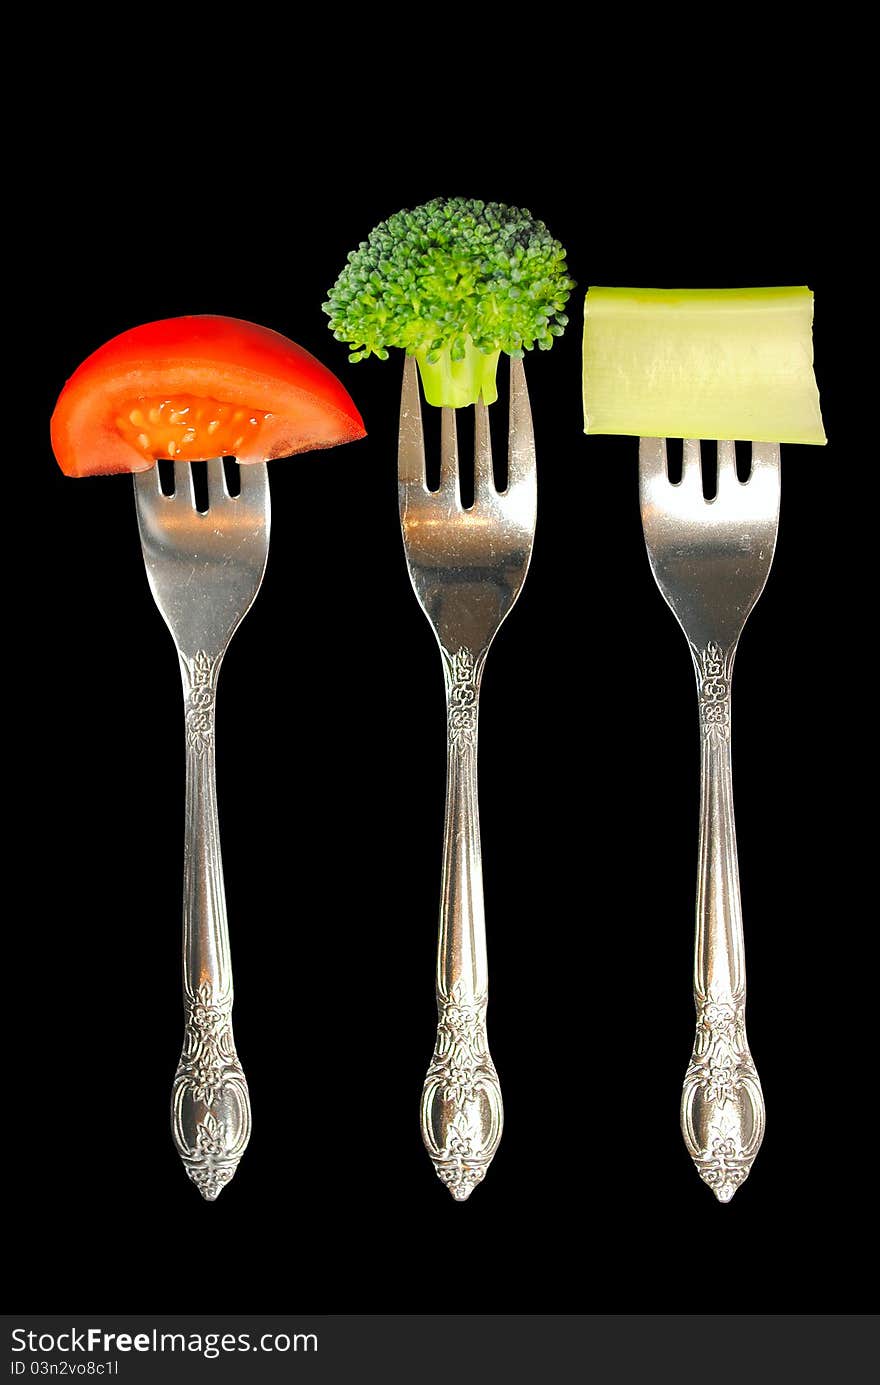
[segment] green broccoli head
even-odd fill
[[[497,398],[496,374],[500,351],[518,357],[535,346],[547,350],[568,324],[563,309],[574,285],[567,272],[564,248],[530,212],[502,204],[457,198],[436,198],[414,209],[401,211],[381,223],[347,260],[323,307],[336,338],[354,346],[349,358],[353,363],[374,354],[385,360],[389,347],[399,347],[417,359],[428,403],[460,408],[482,398],[488,404]]]

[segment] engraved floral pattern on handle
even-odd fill
[[[211,658],[205,651],[199,651],[186,664],[189,682],[185,712],[185,721],[187,744],[200,758],[212,746],[214,732],[214,714],[216,691],[216,680],[220,660]]]
[[[185,1029],[182,1051],[172,1090],[172,1130],[174,1141],[189,1176],[206,1200],[214,1201],[233,1176],[250,1137],[251,1115],[247,1083],[235,1049],[232,1027],[233,991],[216,799],[214,761],[216,685],[222,657],[199,651],[192,657],[180,656],[184,687],[187,759],[186,828],[187,847],[184,861],[183,958]]]
[[[728,1202],[746,1179],[764,1136],[764,1103],[759,1079],[746,1039],[744,991],[737,994],[711,993],[698,999],[698,1013],[694,1051],[685,1078],[682,1100],[682,1127],[686,1145],[700,1176],[721,1202]]]
[[[189,1176],[207,1200],[214,1200],[234,1173],[250,1136],[250,1109],[246,1080],[235,1050],[231,1021],[232,997],[216,997],[212,984],[205,980],[194,995],[188,995],[188,1009],[183,1049],[174,1082],[172,1098],[172,1126],[175,1143]]]
[[[701,728],[705,736],[721,740],[729,740],[731,723],[730,706],[732,662],[734,651],[725,652],[716,642],[710,640],[702,651],[691,643],[691,649],[697,672]]]
[[[760,1082],[747,1042],[745,1023],[745,962],[731,773],[731,686],[736,644],[726,650],[713,640],[701,648],[690,644],[697,680],[702,738],[701,761],[701,801],[694,986],[697,1021],[693,1054],[685,1076],[681,1107],[681,1125],[685,1144],[701,1177],[721,1202],[729,1202],[748,1175],[764,1135],[765,1109]]]
[[[461,648],[452,656],[449,695],[448,727],[450,744],[461,757],[476,746],[478,689],[473,655],[469,649]]]
[[[469,996],[461,982],[456,983],[451,992],[438,995],[439,1020],[434,1054],[425,1080],[422,1103],[422,1136],[438,1175],[456,1200],[464,1201],[483,1178],[500,1142],[503,1119],[503,1108],[498,1077],[488,1049],[486,1029],[487,995]]]
[[[484,1176],[498,1148],[504,1121],[500,1084],[488,1048],[486,1025],[488,981],[476,776],[479,690],[486,650],[476,655],[463,645],[453,652],[443,650],[447,703],[448,756],[443,874],[437,972],[438,1027],[434,1051],[423,1088],[421,1108],[422,1138],[439,1177],[456,1201],[465,1201]]]

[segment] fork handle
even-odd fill
[[[215,704],[217,680],[222,657],[200,651],[191,657],[180,655],[185,701],[186,781],[183,919],[183,986],[185,1017],[184,1043],[172,1091],[172,1128],[174,1141],[189,1176],[207,1201],[213,1201],[232,1177],[250,1136],[251,1116],[247,1083],[235,1049],[231,1020],[233,989],[218,819],[215,772]]]
[[[436,988],[438,1012],[437,1041],[424,1084],[421,1111],[422,1136],[437,1173],[456,1201],[464,1201],[484,1176],[501,1138],[503,1112],[500,1085],[488,1048],[486,1025],[488,974],[477,787],[477,746],[479,691],[486,650],[476,654],[463,646],[451,654],[441,646],[447,699],[447,780]]]
[[[764,1134],[765,1110],[760,1081],[748,1046],[745,1024],[745,960],[732,786],[731,747],[731,679],[736,646],[725,649],[712,640],[702,648],[691,646],[698,686],[701,733],[701,788],[694,980],[697,1025],[693,1054],[685,1077],[680,1117],[685,1143],[699,1173],[721,1202],[728,1202],[747,1177]]]

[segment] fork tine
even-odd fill
[[[474,444],[474,488],[475,500],[494,494],[494,479],[488,407],[481,397],[475,405]]]
[[[186,462],[173,462],[174,476],[174,496],[175,500],[184,502],[188,500],[194,510],[196,506],[195,494],[191,466]]]
[[[425,476],[425,454],[417,366],[414,357],[407,356],[404,363],[403,382],[401,399],[398,447],[398,476],[401,483],[409,485],[421,485],[426,491]]]
[[[239,470],[239,494],[238,499],[256,509],[266,509],[269,501],[269,478],[267,462],[257,462],[242,465],[237,463]]]
[[[665,482],[667,478],[666,459],[666,438],[656,438],[642,437],[639,441],[639,467],[640,483],[643,488],[661,482]]]
[[[458,445],[456,416],[453,408],[443,407],[441,411],[441,456],[439,489],[441,494],[449,493],[460,501],[458,486]]]
[[[781,476],[780,459],[780,448],[778,443],[754,442],[752,446],[751,470],[747,485],[752,504],[778,513],[780,502]]]
[[[680,485],[688,490],[692,489],[702,491],[701,456],[700,439],[683,439],[682,474]]]
[[[207,463],[207,476],[209,507],[216,505],[229,498],[229,493],[226,484],[222,457],[209,459]]]
[[[751,475],[772,470],[778,471],[780,464],[780,444],[770,442],[753,442],[751,454]]]
[[[137,504],[141,506],[155,505],[158,501],[166,499],[161,489],[158,464],[134,474],[133,478]]]
[[[522,359],[510,358],[510,391],[508,447],[508,489],[534,476],[536,463],[534,431],[524,367]]]
[[[735,442],[731,440],[717,440],[717,470],[716,497],[726,494],[730,486],[739,484],[736,469],[736,461]]]

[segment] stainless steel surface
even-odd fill
[[[685,1142],[699,1173],[721,1202],[728,1202],[747,1177],[763,1137],[765,1114],[760,1082],[747,1043],[745,1023],[746,976],[731,774],[731,681],[740,632],[766,583],[776,543],[780,493],[779,445],[753,442],[750,477],[744,484],[737,479],[734,442],[719,441],[717,495],[709,502],[703,498],[699,441],[685,441],[682,479],[677,485],[668,482],[665,440],[646,438],[640,440],[640,492],[642,521],[650,562],[658,587],[681,625],[689,644],[696,675],[701,729],[701,787],[694,980],[697,1026],[693,1055],[685,1077],[680,1118]]]
[[[477,744],[479,693],[486,656],[494,636],[519,595],[531,557],[536,515],[536,478],[534,440],[523,364],[513,359],[510,366],[509,473],[507,490],[499,494],[494,485],[488,413],[482,401],[475,406],[475,501],[467,510],[460,501],[455,410],[443,409],[441,429],[441,480],[437,492],[427,490],[419,386],[415,359],[407,358],[404,369],[399,436],[399,504],[404,545],[412,586],[440,644],[447,699],[447,783],[436,988],[439,1019],[436,1046],[423,1089],[421,1116],[422,1137],[438,1174],[455,1199],[463,1202],[485,1175],[501,1137],[503,1115],[500,1085],[488,1048],[486,1029],[488,978],[477,790]]]
[[[251,1114],[246,1080],[235,1050],[231,1020],[233,989],[217,809],[214,743],[217,680],[222,659],[234,633],[259,591],[267,561],[270,517],[268,474],[265,463],[241,467],[241,495],[231,498],[225,484],[222,459],[208,461],[209,509],[202,515],[196,509],[189,464],[174,463],[175,496],[161,494],[157,467],[134,476],[139,531],[151,591],[174,639],[180,661],[185,705],[186,771],[183,920],[184,1043],[172,1093],[172,1133],[187,1172],[206,1200],[214,1200],[233,1175],[250,1136]]]

